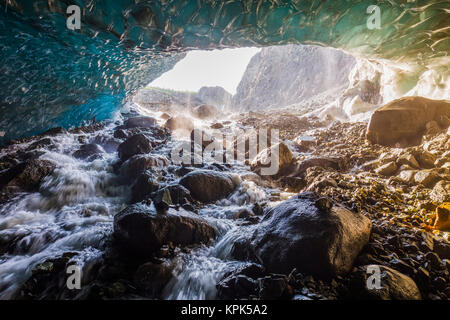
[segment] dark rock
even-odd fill
[[[233,218],[234,220],[241,219],[245,219],[250,217],[254,217],[256,215],[253,212],[248,209],[244,208],[242,209],[241,209],[237,212],[234,214]]]
[[[155,196],[158,196],[166,191],[168,191],[170,195],[171,201],[174,204],[179,205],[183,205],[189,202],[192,202],[192,197],[191,199],[190,191],[181,185],[179,184],[173,184],[165,187],[159,190],[155,193]]]
[[[149,257],[157,251],[164,245],[171,243],[175,245],[188,245],[200,243],[206,243],[216,236],[216,229],[205,220],[197,215],[188,212],[183,209],[177,210],[171,208],[164,214],[158,214],[154,207],[143,204],[133,204],[114,216],[114,238],[124,253],[134,255],[138,257]]]
[[[134,181],[140,174],[149,169],[161,169],[169,165],[169,160],[163,156],[159,155],[151,154],[139,154],[131,157],[122,165],[121,170],[121,174],[123,178],[127,181]]]
[[[292,153],[287,145],[282,142],[274,145],[260,152],[252,161],[250,165],[252,171],[260,175],[278,175],[283,173],[289,170],[293,157]],[[272,163],[273,160],[276,163]],[[270,170],[273,168],[275,170]]]
[[[287,277],[283,275],[274,275],[270,276],[266,276],[260,280],[260,298],[263,300],[288,299],[292,298],[293,294],[293,289],[290,285]]]
[[[227,197],[234,190],[236,186],[232,178],[229,174],[208,170],[200,170],[191,172],[186,175],[180,180],[180,184],[187,188],[190,192],[193,198],[204,203],[210,203]]]
[[[203,130],[195,129],[191,131],[190,135],[191,141],[196,143],[201,146],[203,150],[211,144],[215,142],[215,138]],[[217,142],[215,145],[216,149],[220,147],[220,146]]]
[[[258,258],[269,272],[288,273],[295,267],[298,271],[325,277],[347,273],[351,269],[354,260],[364,245],[368,242],[371,229],[371,221],[360,214],[354,213],[344,208],[330,204],[329,200],[321,199],[313,193],[306,192],[287,200],[271,209],[264,217],[252,236],[252,245]]]
[[[32,160],[25,161],[11,168],[5,172],[0,175],[0,186],[8,185],[8,187],[19,187],[27,191],[34,191],[38,190],[41,183],[44,178],[52,173],[56,166],[53,162],[47,160],[39,159],[30,159]]]
[[[137,154],[145,154],[149,153],[152,149],[152,142],[146,135],[142,134],[138,134],[129,138],[124,142],[119,145],[118,149],[119,157],[122,161],[126,161],[131,157]]]
[[[92,160],[99,156],[100,154],[105,153],[105,149],[104,151],[103,148],[96,144],[90,143],[91,144],[86,144],[81,146],[80,149],[79,149],[72,154],[74,158],[81,159],[85,159]]]
[[[379,265],[370,265],[365,266],[359,267],[357,271],[351,275],[355,278],[353,278],[351,287],[353,296],[359,299],[384,300],[421,300],[421,294],[414,280],[407,276],[395,270],[385,266]],[[381,288],[377,289],[375,281],[372,281],[373,278],[368,278],[374,275],[372,270],[376,270],[380,270],[380,284]],[[369,289],[368,283],[375,287]]]
[[[131,193],[132,192],[131,198],[132,203],[139,202],[146,199],[150,197],[152,193],[158,190],[159,186],[157,182],[155,176],[150,173],[146,172],[139,175],[132,187]]]
[[[158,263],[148,262],[140,265],[134,275],[134,282],[139,288],[152,297],[160,297],[160,294],[169,281],[172,279],[173,275],[172,271],[173,267],[168,262],[164,262]]]
[[[130,118],[125,121],[124,120],[123,128],[127,129],[134,128],[149,128],[153,127],[158,124],[157,123],[156,119],[149,117],[141,116],[143,117],[136,117]]]

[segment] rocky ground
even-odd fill
[[[69,135],[76,137],[78,147],[70,156],[81,161],[94,163],[108,154],[112,156],[111,171],[130,193],[120,211],[110,219],[114,229],[102,239],[100,256],[83,265],[83,285],[81,290],[70,290],[65,286],[66,268],[77,258],[78,250],[68,250],[57,256],[43,258],[33,266],[12,298],[19,299],[96,299],[163,298],[165,289],[179,274],[175,271],[199,248],[208,248],[222,242],[234,231],[238,235],[231,240],[229,253],[223,260],[240,262],[222,274],[215,284],[217,299],[450,299],[450,245],[448,241],[450,225],[450,142],[448,130],[440,123],[428,123],[422,141],[416,146],[396,148],[371,143],[366,139],[367,123],[346,123],[323,121],[313,117],[304,118],[288,112],[244,113],[226,121],[214,116],[217,110],[204,108],[192,114],[194,119],[210,119],[209,126],[225,132],[237,124],[249,128],[279,129],[280,133],[280,171],[274,176],[259,176],[263,153],[241,165],[245,173],[236,178],[236,168],[228,164],[208,163],[192,166],[172,164],[167,148],[174,142],[173,130],[194,130],[194,122],[183,121],[166,113],[153,118],[132,114],[125,115],[125,122],[94,124],[67,132],[63,129],[55,129],[36,137],[14,142],[0,151],[0,171],[1,203],[5,208],[25,193],[44,193],[42,186],[60,165],[41,156],[48,150],[56,150],[54,136]],[[201,212],[233,197],[244,189],[248,180],[266,191],[268,197],[258,200],[247,198],[239,209],[226,219],[236,227],[227,232]],[[0,264],[19,254],[20,235],[3,236],[0,241]],[[366,284],[374,267],[380,272],[382,289],[369,289]],[[87,207],[77,213],[84,218],[94,214]],[[9,230],[3,223],[1,231]]]

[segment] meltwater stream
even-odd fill
[[[50,150],[43,148],[40,159],[47,159],[56,163],[57,167],[51,175],[45,178],[38,192],[21,194],[0,208],[0,237],[2,244],[7,244],[8,251],[0,257],[0,299],[10,299],[16,296],[21,286],[31,275],[33,268],[47,259],[57,257],[66,252],[76,252],[73,262],[81,266],[102,256],[106,247],[106,243],[113,231],[113,216],[126,207],[131,193],[129,186],[121,184],[120,177],[114,173],[113,164],[118,158],[117,152],[113,150],[90,162],[73,158],[72,153],[81,146],[81,136],[86,136],[84,141],[90,141],[99,136],[108,138],[113,136],[114,128],[123,120],[120,115],[118,120],[93,133],[74,133],[60,134],[51,138],[55,147]],[[257,186],[254,182],[241,179],[242,174],[249,173],[244,165],[236,165],[231,169],[239,186],[234,193],[228,198],[206,206],[199,210],[200,215],[216,226],[220,236],[209,246],[200,246],[187,253],[182,253],[175,258],[177,262],[173,278],[163,291],[163,299],[212,299],[216,297],[216,284],[225,273],[236,268],[241,262],[230,259],[229,255],[233,242],[243,234],[248,232],[253,226],[241,226],[231,217],[241,208],[249,208],[252,203],[266,199],[270,191]],[[176,138],[155,152],[168,156],[171,146],[178,142]],[[152,115],[158,117],[157,113]]]

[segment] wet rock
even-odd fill
[[[155,119],[151,117],[142,116],[140,117],[136,117],[130,118],[124,121],[124,123],[122,127],[126,129],[137,128],[149,128],[153,127],[158,124],[157,123],[156,119]]]
[[[152,168],[157,169],[161,169],[169,165],[169,160],[165,157],[160,155],[152,154],[144,154],[146,155],[138,154],[140,155],[135,155],[130,158],[122,165],[121,170],[121,175],[128,181],[133,181],[142,173],[147,170]]]
[[[260,281],[260,298],[263,300],[288,299],[292,298],[293,294],[293,289],[289,283],[288,278],[283,275],[272,275],[264,277]]]
[[[433,188],[436,183],[440,180],[440,176],[435,173],[436,172],[425,170],[420,170],[422,171],[418,171],[414,176],[414,179],[415,183],[424,185],[425,187],[429,188]]]
[[[252,161],[250,165],[252,171],[260,175],[266,175],[273,176],[290,170],[290,166],[292,162],[293,156],[291,151],[287,145],[282,142],[274,145],[260,152]]]
[[[425,130],[425,135],[434,135],[439,134],[442,130],[439,125],[438,122],[433,120],[426,123]]]
[[[258,291],[259,287],[258,281],[251,278],[245,275],[238,274],[230,276],[220,281],[216,286],[218,291],[217,296],[221,299],[229,300],[234,299],[240,299],[247,298],[252,295],[256,295]]]
[[[143,264],[139,266],[133,277],[134,281],[138,288],[146,293],[152,297],[160,297],[160,294],[169,281],[173,278],[173,266],[167,262],[163,261],[159,263],[148,262]]]
[[[417,170],[403,170],[405,171],[401,171],[398,175],[398,178],[402,181],[406,183],[410,183],[413,182],[415,174],[417,173]]]
[[[150,197],[152,193],[158,190],[159,186],[154,175],[148,172],[146,172],[139,175],[132,187],[131,194],[131,198],[132,203],[139,202],[146,199]]]
[[[252,236],[252,245],[255,249],[255,253],[263,263],[264,267],[270,272],[288,273],[295,267],[298,271],[325,277],[348,272],[351,268],[354,260],[362,248],[368,241],[371,229],[371,221],[360,214],[354,213],[344,208],[334,205],[328,199],[321,199],[313,193],[307,192],[287,200],[268,211]]]
[[[442,116],[450,116],[450,103],[445,100],[433,100],[417,96],[413,97],[404,97],[393,101],[376,110],[371,117],[368,127],[366,137],[370,142],[386,146],[393,146],[397,145],[402,146],[409,145],[420,144],[427,123],[433,120],[437,120]]]
[[[193,201],[189,190],[179,184],[173,184],[168,186],[167,186],[159,190],[155,194],[155,196],[158,196],[162,194],[167,191],[170,195],[171,201],[174,204],[182,205]]]
[[[204,104],[204,105],[197,106],[192,112],[194,116],[200,119],[206,119],[216,117],[218,114],[218,110],[215,106],[209,105]]]
[[[126,161],[131,157],[137,154],[144,154],[148,153],[153,149],[152,142],[146,135],[142,134],[137,134],[129,138],[124,142],[119,145],[118,149],[119,157],[122,161]]]
[[[241,209],[233,215],[233,219],[235,220],[240,219],[244,219],[248,218],[253,217],[256,215],[251,211],[248,209],[244,208],[242,209]]]
[[[29,151],[30,151],[43,148],[52,149],[50,148],[54,147],[53,141],[49,138],[44,138],[30,144],[26,150]]]
[[[390,162],[380,167],[375,170],[376,173],[385,176],[390,176],[394,175],[398,168],[395,162]]]
[[[172,131],[179,130],[184,130],[189,132],[193,130],[194,128],[194,123],[191,118],[182,115],[178,115],[169,119],[165,122],[164,127]]]
[[[209,170],[197,170],[189,173],[182,177],[179,183],[190,191],[192,197],[201,202],[208,203],[216,201],[225,198],[232,193],[236,186],[230,174]]]
[[[395,270],[385,266],[379,265],[368,265],[360,267],[352,276],[354,277],[352,284],[353,297],[361,299],[382,300],[421,300],[421,294],[414,280],[407,276]],[[376,283],[370,277],[374,274],[373,270],[380,270],[380,288],[375,287]],[[374,286],[370,290],[368,287],[368,283]]]
[[[154,207],[142,204],[133,204],[114,216],[114,238],[122,252],[127,255],[131,254],[140,257],[150,257],[163,246],[171,243],[174,245],[190,245],[200,243],[207,243],[216,236],[216,229],[205,220],[198,216],[182,209],[177,210],[170,208],[163,214],[158,214]]]
[[[98,145],[93,143],[89,143],[91,144],[86,144],[82,145],[79,149],[72,154],[74,158],[81,159],[93,160],[100,156],[102,153],[106,153],[104,149]]]
[[[437,183],[434,187],[430,194],[430,198],[435,201],[441,203],[446,202],[450,202],[450,182],[443,180]]]
[[[32,159],[23,162],[19,164],[0,174],[0,186],[17,187],[27,191],[37,191],[39,188],[43,179],[47,176],[51,174],[56,167],[56,164],[48,160],[38,159]]]
[[[112,153],[117,152],[118,147],[121,143],[121,140],[114,138],[109,137],[111,136],[102,135],[98,135],[93,139],[92,143],[94,143],[99,145],[108,153]]]
[[[196,143],[199,145],[201,145],[203,150],[211,144],[215,142],[215,138],[203,130],[195,129],[191,131],[190,136],[191,141]],[[220,144],[216,142],[214,146],[215,149],[218,150],[220,149]]]

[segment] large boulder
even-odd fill
[[[213,202],[227,197],[235,189],[236,185],[233,180],[231,175],[225,173],[209,170],[199,170],[188,173],[180,179],[180,184],[188,189],[194,199],[206,203]]]
[[[123,251],[136,256],[145,258],[151,256],[163,246],[171,243],[174,245],[189,245],[201,243],[206,243],[216,236],[216,229],[204,219],[193,213],[181,209],[177,210],[170,208],[164,213],[157,213],[155,207],[140,203],[129,206],[114,217],[114,238],[119,246]]]
[[[148,153],[152,150],[153,146],[152,147],[152,142],[146,135],[142,134],[137,134],[130,137],[125,141],[119,145],[118,150],[119,157],[122,161],[126,161],[131,157],[137,154],[144,154]]]
[[[368,242],[371,230],[371,223],[369,219],[358,213],[354,213],[342,207],[335,205],[326,198],[319,198],[315,193],[305,192],[289,199],[271,209],[264,217],[251,237],[251,245],[253,253],[262,263],[268,272],[289,274],[295,267],[298,271],[322,277],[327,277],[344,274],[351,270],[354,260],[364,246]]]
[[[420,144],[422,136],[426,129],[426,124],[430,121],[435,121],[442,122],[440,118],[450,117],[450,101],[446,100],[433,100],[421,97],[413,96],[415,97],[404,97],[393,101],[376,110],[373,114],[370,120],[367,131],[367,138],[370,142],[386,146],[403,146]]]

